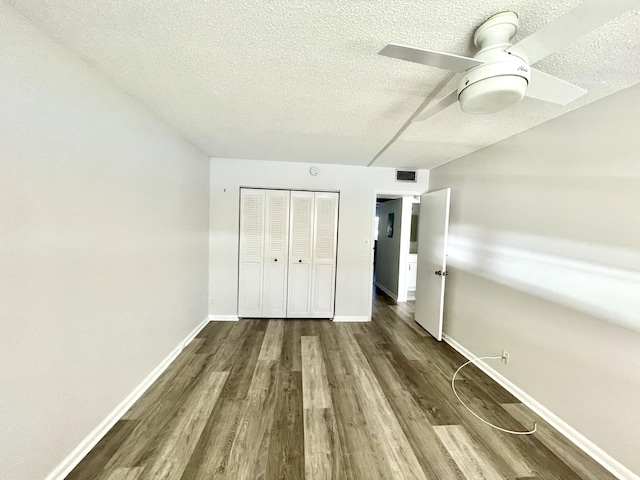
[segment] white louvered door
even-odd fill
[[[289,266],[288,299],[287,318],[309,318],[311,314],[311,273],[313,230],[314,192],[292,191],[291,196],[290,219],[290,243]]]
[[[332,318],[334,311],[334,302],[336,263],[338,212],[338,193],[326,192],[316,192],[314,208],[314,234],[312,256],[312,272],[311,313],[311,318]]]
[[[265,190],[241,189],[240,200],[240,228],[238,313],[238,317],[262,317],[262,287],[264,256],[265,192]]]
[[[337,238],[339,193],[252,189],[241,189],[240,202],[240,238],[238,316],[245,318],[332,318],[334,314]]]
[[[262,302],[262,317],[277,318],[285,318],[287,314],[287,293],[289,229],[289,203],[290,191],[266,190],[265,207],[264,268]]]

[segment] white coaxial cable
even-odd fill
[[[537,429],[537,422],[534,422],[533,430],[524,432],[518,431],[514,431],[502,428],[495,425],[487,421],[482,418],[477,414],[470,409],[462,400],[458,394],[455,387],[455,379],[458,373],[466,366],[479,360],[494,359],[501,359],[501,356],[487,356],[483,357],[479,357],[473,360],[470,360],[463,364],[457,369],[452,378],[451,383],[452,389],[456,397],[463,406],[473,415],[478,419],[491,427],[503,432],[511,434],[520,435],[529,435],[535,433]]]

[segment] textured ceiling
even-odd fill
[[[490,15],[507,9],[519,13],[521,26],[517,38],[523,38],[582,2],[578,0],[514,0],[509,2],[494,0],[389,1],[383,0],[303,0],[245,1],[185,0],[173,2],[158,0],[29,0],[8,2],[60,43],[74,51],[211,156],[241,158],[367,165],[398,131],[440,83],[447,80],[448,72],[377,55],[382,46],[391,42],[461,54],[470,53],[473,30]],[[636,8],[536,64],[537,68],[588,89],[590,93],[565,108],[530,99],[496,115],[466,116],[456,104],[425,122],[413,124],[376,161],[375,166],[433,167],[498,141],[640,81],[640,2]],[[455,79],[434,96],[436,100],[454,89]]]

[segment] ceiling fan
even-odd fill
[[[517,14],[509,10],[492,16],[476,29],[473,39],[479,49],[474,58],[395,44],[386,45],[379,53],[386,56],[462,73],[457,89],[417,116],[413,121],[426,120],[457,101],[464,112],[475,114],[494,113],[505,109],[519,102],[526,96],[565,106],[588,92],[584,89],[529,66],[563,47],[579,37],[588,33],[623,13],[638,6],[638,0],[588,0],[547,25],[540,30],[514,44],[510,42],[517,31],[519,23]]]

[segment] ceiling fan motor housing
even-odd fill
[[[504,53],[511,58],[506,61],[502,61],[483,64],[469,69],[461,79],[458,85],[458,98],[463,111],[473,114],[480,114],[497,112],[517,103],[524,98],[530,78],[530,68],[525,61],[515,56]]]
[[[517,103],[524,98],[530,78],[530,68],[525,60],[506,51],[511,45],[510,41],[518,29],[518,16],[513,12],[503,12],[491,17],[478,28],[474,36],[474,43],[482,49],[473,58],[486,62],[466,71],[458,85],[458,97],[462,110],[468,113],[477,114],[492,113],[497,112]]]

